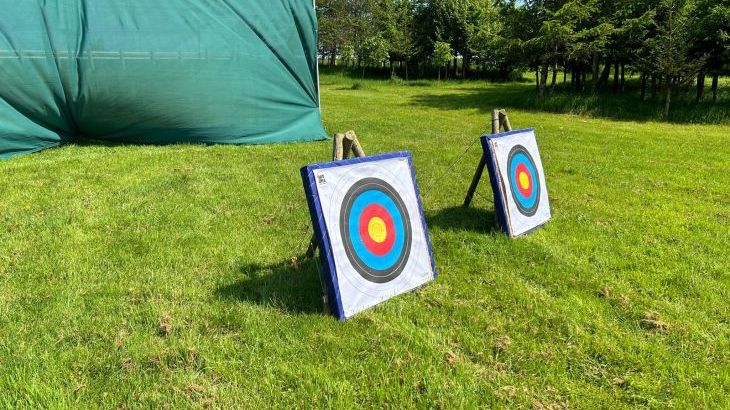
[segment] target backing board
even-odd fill
[[[402,293],[415,289],[436,278],[436,271],[411,157],[407,151],[310,165],[302,168],[301,172],[310,212],[320,250],[324,282],[332,313],[342,320]]]
[[[550,220],[551,216],[548,194],[543,168],[533,128],[483,136],[481,140],[487,162],[492,187],[495,199],[495,210],[500,228],[511,237],[519,236],[541,226]]]

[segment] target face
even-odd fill
[[[525,147],[516,144],[511,150],[508,157],[508,177],[511,189],[512,196],[519,211],[526,216],[531,216],[535,215],[539,204],[540,194],[540,178],[536,170],[535,162]]]
[[[416,288],[437,277],[409,152],[401,152],[308,166],[302,169],[302,175],[320,250],[324,280],[333,313],[343,319],[395,296]]]
[[[529,129],[484,136],[482,140],[495,198],[495,209],[500,227],[504,232],[511,236],[517,236],[528,232],[546,223],[551,217],[548,196],[542,164],[536,141],[534,130]]]
[[[386,283],[397,277],[404,269],[411,248],[411,225],[407,210],[400,196],[394,188],[386,182],[377,178],[365,178],[356,182],[346,194],[340,215],[340,234],[344,240],[345,252],[358,273],[367,280],[376,283]]]

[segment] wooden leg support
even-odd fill
[[[483,154],[477,167],[470,186],[466,195],[463,206],[468,207],[472,200],[476,190],[484,171],[486,164],[486,158]]]
[[[469,188],[466,195],[463,206],[467,207],[470,205],[479,183],[483,175],[487,159],[484,153],[483,153],[480,160]],[[496,109],[492,111],[491,134],[498,134],[501,127],[506,131],[511,131],[512,127],[505,109]]]

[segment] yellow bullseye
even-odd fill
[[[525,190],[529,188],[530,181],[528,175],[524,172],[520,172],[518,177],[519,183],[521,188]]]
[[[382,243],[386,239],[387,235],[387,231],[385,222],[381,218],[377,217],[370,218],[368,225],[368,231],[369,235],[374,242],[378,243]]]

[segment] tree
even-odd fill
[[[329,65],[335,65],[337,53],[340,49],[348,40],[348,27],[345,23],[348,19],[347,0],[319,0],[317,3],[317,11],[319,27],[319,50],[322,57],[329,56]]]
[[[702,99],[707,74],[711,76],[713,100],[718,98],[719,77],[730,69],[730,0],[317,0],[317,11],[320,25],[319,48],[322,61],[352,63],[365,72],[366,67],[380,68],[389,63],[391,77],[404,70],[407,79],[411,63],[416,75],[434,75],[432,70],[419,67],[436,67],[436,78],[448,77],[479,78],[483,72],[493,79],[521,78],[526,69],[535,72],[536,88],[541,97],[548,87],[555,92],[558,72],[562,68],[565,83],[568,71],[575,90],[599,92],[613,79],[613,93],[624,93],[627,75],[638,72],[641,76],[641,100],[645,99],[649,83],[654,97],[661,88],[667,113],[674,94],[688,90],[696,79],[698,101]]]
[[[536,56],[537,63],[536,68],[539,72],[538,81],[539,96],[542,97],[546,87],[549,69],[552,65],[553,71],[553,86],[555,83],[555,77],[558,63],[575,37],[574,26],[564,15],[559,12],[554,15],[555,18],[543,21],[537,35],[523,44],[530,51]]]
[[[407,62],[413,57],[415,50],[413,30],[414,20],[413,8],[410,0],[377,0],[373,11],[375,20],[377,21],[377,30],[383,37],[388,45],[388,52],[390,61],[391,77],[395,76],[395,69],[394,62]]]
[[[458,67],[456,63],[458,56],[462,56],[462,76],[466,78],[473,58],[482,49],[484,40],[489,37],[489,33],[496,35],[495,27],[499,26],[496,9],[492,6],[490,0],[416,0],[414,9],[415,15],[414,20],[419,23],[414,30],[415,44],[422,58],[431,58],[434,52],[433,46],[437,42],[447,42],[452,49],[453,72],[456,77]]]
[[[636,61],[645,40],[649,34],[649,30],[655,18],[655,1],[639,0],[602,1],[604,8],[603,12],[614,27],[608,41],[606,64],[604,70],[606,77],[602,75],[600,81],[606,83],[610,74],[611,64],[614,68],[613,90],[615,94],[624,92],[625,72],[625,65]],[[642,75],[644,87],[647,76]]]
[[[703,67],[707,57],[695,58],[690,53],[689,16],[692,12],[692,4],[683,0],[663,0],[660,8],[661,20],[657,28],[657,35],[646,42],[649,60],[647,66],[654,67],[654,72],[664,80],[665,96],[664,117],[668,117],[673,92],[680,86],[693,80]]]
[[[380,34],[367,38],[363,43],[361,49],[361,57],[363,64],[363,79],[366,66],[375,67],[385,64],[389,60],[388,48],[388,44]]]
[[[441,76],[441,68],[447,66],[451,60],[453,53],[450,44],[442,41],[438,41],[434,43],[433,62],[438,68],[438,79],[440,82]],[[448,69],[445,76],[448,78]]]
[[[698,74],[696,100],[700,101],[704,95],[705,77],[708,71],[712,76],[712,84],[713,102],[717,99],[718,78],[723,66],[730,62],[730,0],[698,0],[693,14],[696,18],[690,29],[693,42],[690,52],[696,59],[706,56],[707,60],[706,66],[702,68]]]

